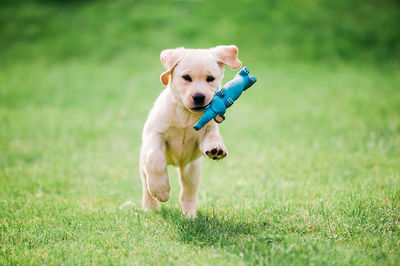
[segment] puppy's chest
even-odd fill
[[[166,144],[166,155],[168,163],[176,165],[184,164],[194,160],[200,156],[200,152],[198,147],[199,143],[200,134],[191,127],[183,127],[185,128],[177,127],[171,127],[164,133],[164,137]]]

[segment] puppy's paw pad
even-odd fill
[[[227,156],[227,152],[225,147],[224,147],[218,146],[220,147],[215,147],[206,151],[205,154],[210,158],[214,160],[218,160],[223,158]]]

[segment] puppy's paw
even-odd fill
[[[181,201],[181,206],[182,212],[186,217],[191,218],[196,218],[196,202],[191,202]]]
[[[196,212],[197,211],[193,211],[189,210],[185,212],[182,211],[183,214],[188,218],[189,218],[193,219],[197,217]]]
[[[206,150],[205,153],[208,157],[214,160],[219,160],[227,156],[228,153],[226,147],[222,144],[218,144],[213,147],[213,146]]]
[[[151,182],[149,179],[148,182],[148,188],[151,195],[155,198],[161,202],[165,202],[169,200],[169,197],[170,187],[168,183],[164,184],[163,184],[159,182]]]
[[[169,191],[151,191],[152,196],[161,202],[165,202],[169,200]]]

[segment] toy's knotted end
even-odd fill
[[[250,76],[249,74],[248,79],[246,86],[245,84],[244,91],[246,90],[254,84],[257,80],[258,79],[254,76]]]
[[[252,86],[257,80],[258,79],[254,76],[249,76],[251,83]]]
[[[246,67],[244,67],[239,73],[239,75],[245,76],[249,74],[250,72],[248,68]]]

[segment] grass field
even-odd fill
[[[221,264],[318,264],[400,265],[400,39],[399,26],[400,8],[396,1],[299,1],[291,3],[283,1],[224,1],[204,2],[112,1],[63,3],[55,1],[4,1],[0,8],[0,264]],[[160,50],[179,46],[206,47],[233,43],[238,45],[241,59],[259,80],[229,111],[220,129],[230,156],[219,162],[204,159],[203,177],[199,195],[200,205],[197,219],[190,220],[181,215],[178,200],[179,187],[175,170],[170,168],[171,198],[159,212],[144,213],[140,210],[141,190],[138,166],[141,131],[151,105],[162,89],[158,76],[163,70],[159,60]],[[224,81],[230,80],[237,71],[227,70]]]

